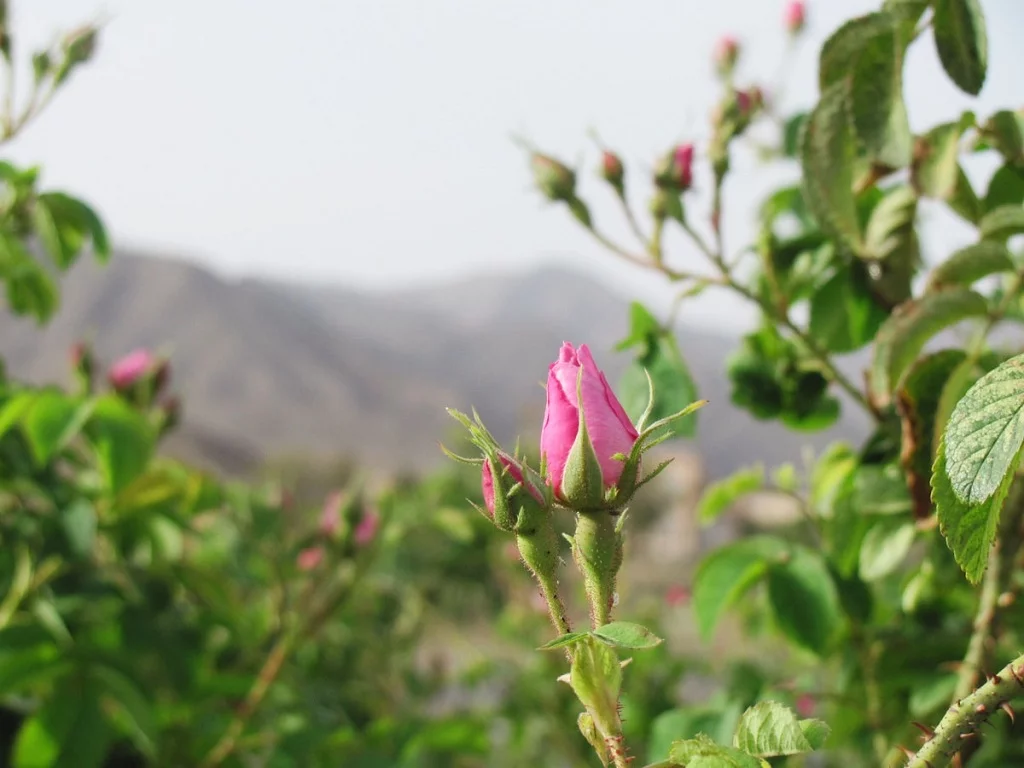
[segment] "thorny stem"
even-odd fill
[[[977,731],[995,712],[1024,691],[1024,654],[1006,666],[979,688],[950,707],[929,739],[908,762],[906,768],[942,768],[970,740],[976,738]]]
[[[1021,518],[1024,513],[1024,486],[1018,480],[1014,485],[1004,510],[996,542],[989,554],[988,562],[972,632],[964,658],[959,670],[957,684],[953,698],[954,703],[963,698],[976,688],[986,664],[995,629],[999,600],[1012,576],[1013,567],[1021,541],[1020,534]]]

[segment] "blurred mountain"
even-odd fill
[[[66,380],[69,349],[80,338],[94,339],[101,359],[107,362],[137,347],[149,346],[171,355],[173,387],[184,399],[184,425],[166,444],[170,453],[236,474],[276,456],[349,457],[387,470],[431,468],[444,460],[437,445],[455,431],[444,407],[477,408],[498,438],[533,440],[538,433],[544,405],[541,385],[562,341],[588,342],[613,382],[629,362],[628,353],[612,353],[613,344],[626,333],[627,303],[584,274],[553,268],[522,274],[491,275],[436,287],[390,292],[364,292],[341,287],[249,279],[229,280],[182,261],[121,252],[105,268],[82,262],[64,281],[62,310],[46,329],[5,316],[0,348],[11,376],[37,382]],[[804,443],[819,446],[836,437],[858,438],[867,432],[867,422],[851,407],[836,428],[814,435],[795,435],[773,423],[758,422],[730,405],[724,365],[736,337],[685,327],[679,333],[680,346],[709,405],[701,414],[700,438],[691,448],[700,451],[713,478],[757,459],[772,464],[798,459]]]

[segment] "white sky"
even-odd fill
[[[78,73],[49,111],[9,149],[17,162],[44,164],[46,185],[67,189],[96,204],[119,244],[179,255],[229,274],[259,274],[381,288],[434,282],[481,271],[519,269],[550,259],[591,268],[626,293],[649,291],[661,283],[615,263],[563,211],[544,206],[531,186],[525,155],[509,138],[517,132],[574,163],[584,159],[583,188],[599,223],[615,234],[626,234],[611,198],[592,174],[597,153],[586,132],[591,126],[626,158],[641,209],[649,189],[646,174],[654,157],[679,139],[704,139],[707,111],[717,96],[708,58],[715,38],[730,31],[746,42],[739,82],[772,85],[784,45],[780,0],[164,0],[12,0],[13,26],[21,54],[81,20],[108,17],[96,60]],[[930,35],[915,44],[907,67],[911,124],[922,129],[971,107],[982,115],[999,106],[1021,106],[1024,22],[1023,0],[982,0],[990,30],[990,74],[981,98],[972,101],[941,75]],[[882,0],[810,0],[810,26],[792,67],[786,104],[806,106],[816,97],[816,46],[846,18],[878,8]],[[727,189],[727,238],[733,251],[745,243],[757,200],[791,170],[767,174],[743,157]],[[701,299],[690,319],[730,323],[742,318],[731,301]],[[677,264],[696,263],[698,256],[680,239],[670,238]],[[695,184],[708,188],[709,170],[699,165]],[[691,207],[695,216],[706,208],[700,195]]]

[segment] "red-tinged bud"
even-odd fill
[[[95,52],[97,36],[97,30],[90,26],[83,26],[69,33],[64,40],[63,45],[68,60],[72,66],[86,62],[92,57]]]
[[[726,35],[718,40],[715,47],[713,57],[716,70],[724,77],[728,77],[734,70],[740,54],[740,48],[738,40],[734,37],[730,35]]]
[[[95,356],[90,345],[85,342],[78,342],[72,346],[70,353],[71,364],[76,374],[83,382],[86,386],[86,390],[91,390],[96,364]]]
[[[531,164],[536,184],[544,196],[551,201],[562,201],[567,202],[575,199],[575,193],[576,175],[572,170],[558,160],[547,155],[535,152],[531,156]]]
[[[602,155],[602,160],[599,172],[600,176],[604,179],[621,195],[624,188],[624,166],[619,156],[613,152],[605,150]]]
[[[812,717],[816,708],[816,700],[811,694],[805,693],[799,696],[795,703],[795,709],[802,717],[807,718]]]
[[[686,191],[692,184],[692,168],[694,153],[694,145],[690,143],[685,143],[678,146],[664,156],[657,164],[655,168],[655,184],[660,188],[675,191]]]
[[[333,491],[327,495],[324,501],[320,518],[319,527],[320,531],[325,535],[329,537],[333,536],[338,530],[341,524],[341,511],[343,500],[343,495],[341,491]]]
[[[665,602],[670,607],[675,607],[688,604],[691,598],[691,590],[683,585],[674,584],[669,586],[665,593]]]
[[[804,0],[791,0],[785,9],[784,20],[787,31],[792,35],[797,35],[804,29],[806,22],[806,8]]]
[[[325,553],[323,547],[316,546],[307,548],[301,551],[297,558],[297,565],[299,569],[306,572],[311,571],[318,567],[323,560]]]
[[[363,516],[355,528],[353,535],[353,540],[357,547],[366,547],[376,538],[380,525],[380,515],[374,510],[370,509],[365,511]]]

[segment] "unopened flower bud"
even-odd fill
[[[787,31],[794,36],[800,33],[804,28],[806,21],[806,9],[804,0],[791,0],[785,9],[784,20]]]
[[[655,184],[662,189],[681,191],[688,190],[692,183],[692,166],[695,146],[691,143],[684,143],[679,145],[664,156],[655,167]]]
[[[621,195],[624,189],[624,167],[622,162],[618,155],[611,151],[605,150],[602,155],[602,159],[601,166],[599,170],[600,176],[604,179]]]
[[[42,51],[34,54],[32,58],[32,63],[34,82],[37,84],[44,80],[50,72],[52,67],[52,60],[48,51]]]
[[[343,494],[339,491],[333,491],[327,495],[324,501],[321,513],[319,525],[319,530],[326,536],[331,537],[339,530],[341,522],[341,510],[343,499]]]
[[[307,572],[315,569],[322,562],[325,553],[323,547],[317,546],[307,548],[301,551],[297,558],[297,565],[300,570]]]
[[[518,520],[518,508],[522,505],[522,497],[528,495],[539,505],[544,506],[543,497],[540,492],[526,481],[522,470],[516,461],[500,452],[497,456],[499,467],[495,467],[490,458],[485,459],[482,465],[481,479],[482,493],[486,513],[499,529],[507,531],[512,530]],[[512,490],[518,485],[516,493]]]
[[[547,155],[535,152],[531,157],[531,165],[537,186],[545,197],[552,201],[569,201],[575,198],[576,175],[572,170],[558,160]]]
[[[91,26],[85,26],[77,29],[68,34],[63,41],[63,45],[68,61],[71,66],[87,62],[94,55],[97,37],[97,30]]]
[[[713,58],[716,69],[723,77],[728,77],[733,71],[737,62],[740,52],[739,44],[736,38],[730,35],[726,35],[719,39],[715,46]]]
[[[85,342],[78,342],[72,346],[70,355],[71,359],[71,364],[77,374],[86,382],[91,384],[95,370],[95,357],[90,345]]]
[[[380,526],[380,515],[374,510],[365,510],[362,518],[355,528],[353,535],[353,540],[357,547],[365,547],[371,543],[375,538]]]
[[[112,387],[118,391],[126,390],[137,382],[150,372],[155,362],[155,357],[146,349],[137,349],[115,362],[111,367],[108,373],[108,379]]]

